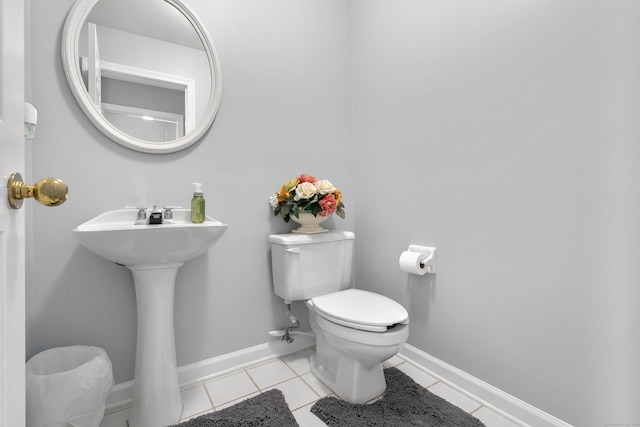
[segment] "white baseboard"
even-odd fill
[[[571,425],[537,408],[450,365],[406,343],[403,349],[398,356],[409,363],[421,369],[462,393],[479,402],[508,419],[520,425],[540,427],[572,427]]]
[[[262,363],[300,351],[315,345],[315,339],[304,335],[296,335],[294,341],[290,344],[283,341],[272,341],[235,352],[179,367],[178,372],[180,387],[183,388],[240,370],[246,367]],[[133,380],[124,383],[116,384],[107,397],[105,414],[111,413],[131,406],[133,387]]]

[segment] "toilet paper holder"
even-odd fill
[[[418,245],[409,245],[408,250],[410,252],[415,252],[423,254],[426,257],[420,263],[420,268],[426,268],[426,272],[432,274],[436,274],[436,261],[437,263],[436,248],[434,247],[430,247]]]

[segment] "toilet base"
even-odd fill
[[[382,363],[371,364],[367,366],[361,362],[352,358],[340,355],[321,338],[316,341],[317,353],[310,357],[311,367],[311,373],[343,400],[352,403],[365,403],[383,394],[387,388],[387,384],[382,367]]]
[[[337,396],[346,401],[353,404],[365,403],[383,394],[386,389],[386,382],[384,376],[382,365],[378,364],[371,368],[366,367],[354,359],[341,358],[338,364],[337,370],[332,370],[327,364],[323,364],[317,354],[310,357],[312,374],[333,391]]]

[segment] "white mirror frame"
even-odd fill
[[[88,118],[101,132],[114,141],[126,147],[137,151],[149,153],[169,153],[178,151],[188,147],[195,143],[206,133],[213,122],[219,108],[221,96],[221,72],[219,62],[215,48],[206,30],[192,11],[178,0],[163,0],[173,6],[188,19],[202,42],[208,59],[211,76],[211,92],[205,113],[194,129],[178,139],[161,143],[148,142],[128,135],[119,130],[103,117],[91,100],[81,74],[78,48],[82,27],[91,10],[101,0],[77,0],[70,11],[64,26],[62,37],[62,62],[68,83],[76,100]]]

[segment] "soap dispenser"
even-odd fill
[[[203,223],[205,218],[205,200],[203,196],[203,184],[194,182],[194,190],[193,197],[191,203],[191,221],[194,223]]]

